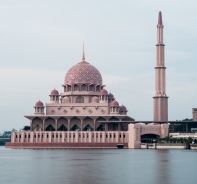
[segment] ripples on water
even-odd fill
[[[51,150],[39,150],[5,149],[4,147],[0,147],[0,162],[1,166],[0,173],[0,184],[78,184],[154,184],[197,184],[197,151],[187,150],[143,150],[121,149],[85,149]]]

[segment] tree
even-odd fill
[[[5,138],[10,138],[11,136],[11,131],[4,131],[3,136]]]
[[[16,132],[17,131],[14,127],[12,130],[12,132]]]
[[[193,121],[193,119],[186,118],[181,121]]]
[[[22,130],[25,131],[30,131],[30,126],[24,126]]]
[[[170,137],[166,137],[165,139],[168,144],[170,141]]]
[[[188,137],[188,143],[192,143],[193,139],[190,137]]]

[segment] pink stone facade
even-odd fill
[[[40,131],[36,132],[15,132],[12,134],[12,138],[11,142],[16,143],[118,143],[128,143],[128,133],[124,131],[106,131],[108,132],[102,131],[63,131],[55,132],[49,131],[41,132],[43,131]]]
[[[128,124],[135,120],[127,115],[127,108],[124,106],[119,106],[119,103],[115,99],[113,94],[109,94],[102,83],[102,77],[99,71],[92,65],[85,61],[85,56],[83,53],[82,61],[72,67],[68,71],[66,74],[63,86],[63,92],[59,93],[55,88],[50,93],[50,102],[44,104],[39,100],[34,107],[35,111],[34,115],[26,115],[24,116],[30,120],[31,131],[89,131],[128,131]]]
[[[141,136],[145,134],[153,134],[157,135],[161,138],[168,136],[168,132],[169,126],[168,124],[156,125],[151,125],[133,124],[129,124],[128,137],[129,137],[128,144],[128,148],[135,149],[140,149],[141,147]]]
[[[168,98],[166,94],[166,74],[165,69],[166,71],[164,56],[165,56],[164,49],[165,46],[163,42],[163,29],[162,16],[161,12],[159,12],[157,30],[157,35],[156,54],[156,58],[155,77],[155,96],[153,97],[154,101],[154,122],[168,122]]]
[[[140,148],[141,140],[141,136],[145,134],[154,134],[160,137],[164,137],[168,135],[168,124],[147,125],[141,124],[136,124],[135,119],[127,115],[128,110],[125,105],[120,106],[114,95],[108,92],[102,82],[102,77],[97,68],[85,61],[85,55],[83,51],[82,61],[70,68],[65,76],[63,87],[63,91],[60,93],[54,88],[49,94],[49,102],[44,104],[40,100],[35,104],[34,109],[35,110],[33,115],[25,115],[26,118],[30,120],[30,132],[13,132],[11,138],[11,143],[6,144],[6,147],[15,148],[74,148],[79,147],[110,148],[114,148],[119,145],[123,145],[127,148]],[[154,123],[166,123],[168,120],[168,98],[166,94],[165,83],[164,49],[163,38],[163,28],[161,12],[159,14],[159,19],[157,27],[158,31],[157,56],[156,69],[156,92],[154,97]]]
[[[141,148],[141,136],[145,134],[153,134],[157,135],[162,138],[168,136],[168,130],[169,126],[168,124],[156,125],[131,124],[130,124],[127,126],[129,127],[128,131],[53,131],[46,131],[16,132],[12,133],[11,143],[6,145],[7,147],[14,148],[77,148],[75,147],[82,148],[115,148],[119,145],[124,145],[124,148],[139,149]],[[36,143],[40,143],[37,146]]]

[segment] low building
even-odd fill
[[[193,108],[192,111],[193,117],[193,121],[197,121],[197,108]]]

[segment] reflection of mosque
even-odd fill
[[[102,83],[102,77],[99,71],[92,65],[85,61],[85,56],[83,51],[82,61],[70,68],[67,73],[63,84],[64,92],[60,94],[56,89],[52,90],[50,94],[50,103],[46,103],[46,107],[41,101],[39,101],[34,105],[35,111],[34,115],[26,116],[31,122],[31,131],[119,131],[127,131],[129,122],[133,121],[135,120],[127,115],[127,109],[123,104],[121,107],[112,94],[107,92]],[[44,111],[45,107],[46,109],[46,116]]]

